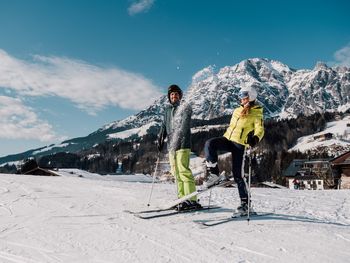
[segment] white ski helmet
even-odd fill
[[[239,93],[239,98],[242,99],[248,97],[249,97],[249,101],[252,102],[250,101],[255,101],[257,97],[257,92],[255,88],[251,87],[245,87],[241,89]]]

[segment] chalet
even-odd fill
[[[306,159],[294,159],[287,168],[283,172],[283,176],[287,178],[290,177],[294,177],[298,171],[302,169],[304,162],[308,160]]]
[[[36,167],[28,171],[22,173],[22,174],[31,175],[48,176],[58,176],[60,175],[55,172],[55,171],[43,168],[42,168],[38,166],[39,167]]]
[[[38,165],[37,161],[32,157],[29,158],[23,161],[23,162],[18,172],[20,174],[32,175],[49,176],[60,176],[51,169],[40,167]]]
[[[331,133],[326,133],[318,135],[317,135],[313,137],[315,141],[316,140],[321,141],[328,140],[333,138],[333,134]]]
[[[350,151],[349,151],[345,153],[331,160],[330,160],[335,178],[338,184],[338,188],[346,189],[350,189]]]
[[[315,175],[306,175],[298,174],[293,178],[289,178],[288,181],[289,187],[290,189],[307,190],[323,190],[324,188],[324,180]]]
[[[298,189],[318,189],[333,188],[334,186],[333,174],[329,160],[325,159],[310,160],[308,159],[296,159],[291,162],[288,168],[284,171],[282,175],[286,178],[286,186],[291,189],[297,188]],[[298,182],[299,186],[295,183]]]

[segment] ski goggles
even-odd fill
[[[249,92],[247,91],[240,91],[239,94],[239,98],[242,99],[249,97]]]

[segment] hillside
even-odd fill
[[[348,151],[350,151],[350,114],[341,119],[327,123],[325,129],[317,133],[306,136],[299,138],[296,145],[288,151],[312,152],[317,153],[322,153],[324,152],[331,156],[332,154],[336,153],[339,155]],[[331,136],[328,138],[324,138],[324,136]]]

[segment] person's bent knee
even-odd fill
[[[215,138],[212,138],[208,140],[205,142],[205,148],[208,149],[212,149],[213,147],[213,142]]]

